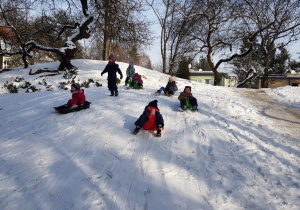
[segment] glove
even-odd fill
[[[69,108],[72,109],[74,109],[78,107],[78,105],[73,105]]]
[[[103,73],[101,73],[101,76],[103,76]]]
[[[122,74],[120,77],[121,81],[123,78]]]

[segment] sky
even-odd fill
[[[173,97],[154,95],[156,90],[167,83],[169,76],[156,71],[135,66],[136,71],[143,76],[144,90],[126,89],[124,85],[125,77],[119,87],[119,97],[111,97],[107,87],[107,75],[99,75],[108,62],[82,59],[71,61],[79,69],[75,81],[81,83],[91,78],[104,85],[97,88],[93,82],[89,88],[84,88],[86,99],[92,103],[89,109],[63,115],[56,112],[53,107],[65,104],[71,97],[70,90],[62,90],[58,88],[60,82],[66,81],[61,74],[56,76],[45,76],[50,72],[34,75],[27,74],[30,68],[34,73],[39,69],[58,69],[59,62],[32,65],[27,69],[17,68],[0,74],[0,210],[37,209],[95,209],[99,210],[140,209],[156,210],[193,209],[282,209],[297,210],[300,205],[300,151],[299,142],[300,120],[300,87],[288,87],[273,89],[262,89],[258,90],[217,87],[174,77],[179,89]],[[165,123],[161,138],[155,137],[155,131],[142,130],[137,135],[133,135],[134,123],[142,113],[146,105],[156,99]],[[197,98],[199,112],[184,112],[179,109],[178,95],[186,85],[191,86],[193,96]],[[8,94],[3,85],[6,81],[20,87],[28,81],[41,92],[25,93],[25,89],[19,88],[18,94]],[[128,64],[117,62],[124,75]],[[25,79],[21,82],[14,82],[17,76]]]
[[[146,13],[149,20],[153,21],[153,23],[150,27],[153,34],[156,38],[152,43],[152,44],[149,49],[149,47],[147,47],[146,52],[149,56],[151,60],[152,64],[152,65],[156,66],[161,64],[162,62],[160,48],[160,38],[161,28],[158,22],[158,20],[153,11],[151,10],[150,10],[146,12]],[[291,44],[287,47],[291,55],[291,58],[298,61],[300,60],[300,52],[299,47],[300,41],[298,41],[296,42]],[[225,69],[224,69],[225,71],[227,70]]]

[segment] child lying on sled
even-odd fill
[[[153,100],[155,101],[151,101],[145,108],[143,113],[142,114],[135,123],[136,127],[133,132],[134,136],[135,135],[139,132],[141,128],[144,128],[146,130],[157,130],[157,132],[156,136],[159,137],[161,136],[161,130],[163,129],[164,125],[164,121],[159,109],[158,110],[157,104],[157,100]]]

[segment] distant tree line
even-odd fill
[[[106,60],[109,54],[113,52],[119,61],[131,61],[148,68],[152,67],[151,61],[144,51],[145,46],[150,46],[154,38],[149,28],[150,24],[143,15],[147,9],[151,9],[154,13],[160,26],[160,48],[162,64],[162,73],[174,73],[181,71],[180,67],[188,61],[192,64],[194,69],[211,70],[215,75],[214,85],[220,85],[220,66],[227,63],[232,64],[240,82],[249,85],[258,74],[282,73],[288,68],[299,68],[299,62],[291,60],[286,47],[300,38],[300,1],[290,0],[241,0],[237,1],[227,0],[103,0],[76,0],[72,1],[64,0],[51,1],[37,0],[3,0],[0,4],[0,38],[3,42],[1,44],[0,55],[7,55],[12,57],[11,62],[15,63],[22,62],[26,68],[30,62],[53,60],[60,60],[59,69],[72,69],[71,60],[75,58],[85,58]],[[7,37],[7,31],[1,29],[10,30],[9,37]]]

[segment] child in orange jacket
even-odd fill
[[[157,104],[157,100],[153,100],[155,101],[151,101],[145,108],[143,113],[142,114],[135,123],[136,127],[133,132],[134,136],[135,135],[139,132],[141,128],[144,128],[146,130],[157,130],[157,132],[156,136],[159,137],[161,136],[161,130],[163,129],[164,125],[164,121],[159,109],[158,110]]]

